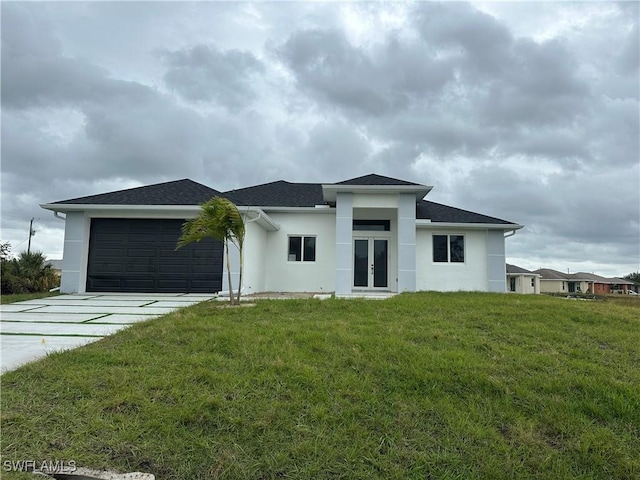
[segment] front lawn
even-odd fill
[[[217,303],[200,304],[130,328],[74,351],[57,354],[2,376],[2,461],[33,459],[73,460],[80,466],[155,473],[157,480],[315,478],[373,479],[528,479],[627,479],[640,478],[640,310],[637,306],[536,296],[465,293],[409,293],[384,301],[346,300],[313,300],[259,301],[256,307],[223,308]]]

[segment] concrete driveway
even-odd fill
[[[155,318],[180,308],[214,298],[214,295],[196,294],[126,294],[107,293],[103,294],[81,294],[65,295],[0,305],[0,371],[4,372],[44,356],[48,353],[57,350],[74,348],[97,340],[138,322]]]

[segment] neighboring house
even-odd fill
[[[51,268],[55,274],[59,277],[61,276],[62,270],[62,265],[63,261],[60,259],[55,259],[51,260],[48,260],[47,263],[51,265]]]
[[[507,288],[509,292],[524,294],[540,294],[540,275],[520,267],[514,265],[506,264],[506,272]]]
[[[423,200],[433,187],[377,175],[368,175],[340,182],[323,184],[278,181],[223,193],[187,179],[40,205],[66,221],[62,292],[109,291],[146,292],[209,292],[227,290],[227,276],[223,274],[223,251],[219,241],[203,241],[175,251],[183,221],[199,214],[199,205],[214,196],[224,196],[238,205],[246,220],[245,254],[242,290],[244,294],[269,291],[296,292],[334,292],[340,296],[376,292],[398,292],[424,290],[454,291],[465,290],[505,292],[505,239],[523,226],[515,223]],[[237,251],[232,249],[233,285],[237,288],[239,264]]]
[[[618,278],[607,278],[591,273],[580,272],[572,274],[564,273],[551,269],[540,269],[532,272],[541,275],[540,286],[541,293],[588,293],[599,294],[621,293],[626,294],[630,291],[634,291],[634,283],[630,281]]]

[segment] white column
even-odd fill
[[[493,292],[506,293],[506,270],[505,247],[504,233],[500,230],[489,230],[487,233],[487,274],[488,290]]]
[[[336,200],[336,285],[336,295],[352,293],[352,237],[353,215],[353,197],[351,193],[343,192],[338,192]]]
[[[60,292],[65,293],[86,292],[87,265],[90,224],[90,219],[84,216],[84,212],[70,212],[66,214],[63,253],[63,261]]]
[[[416,254],[416,199],[414,194],[399,194],[398,203],[398,256],[398,293],[407,291],[411,292],[416,290],[416,263],[417,259]]]

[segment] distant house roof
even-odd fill
[[[189,179],[185,179],[59,201],[43,206],[54,211],[56,206],[73,205],[112,205],[143,206],[178,205],[185,206],[200,205],[215,196],[224,196],[240,206],[267,207],[310,207],[326,204],[323,187],[334,185],[339,189],[350,187],[358,188],[379,187],[419,192],[419,199],[432,187],[383,176],[370,174],[334,184],[306,183],[294,183],[281,180],[228,191],[223,193]],[[494,224],[520,226],[508,221],[420,199],[416,205],[416,218],[420,220],[429,220],[434,223]]]
[[[608,283],[608,279],[602,277],[595,274],[583,272],[576,272],[578,273],[566,275],[571,279],[575,279],[586,280],[599,283]]]
[[[623,285],[621,284],[634,285],[634,283],[625,279],[615,278],[607,278],[591,273],[583,272],[579,272],[571,274],[567,273],[563,273],[552,269],[540,269],[533,272],[541,275],[543,280],[552,280],[575,281],[583,281],[606,284],[616,284]]]
[[[568,274],[564,274],[561,272],[551,269],[542,268],[532,272],[541,275],[541,280],[568,280]]]
[[[613,284],[624,285],[622,284],[631,285],[636,285],[635,283],[629,280],[624,279],[615,277],[611,278],[606,279],[609,283]]]
[[[202,184],[193,181],[189,179],[183,179],[174,181],[116,191],[55,202],[51,205],[67,205],[71,204],[94,205],[198,205],[207,201],[213,197],[222,195],[220,192]]]
[[[520,274],[533,275],[537,275],[535,273],[515,265],[507,264],[506,265],[506,273],[509,274]]]

